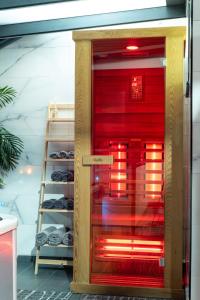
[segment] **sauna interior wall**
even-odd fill
[[[158,287],[164,287],[164,268],[162,262],[164,258],[164,147],[165,117],[165,68],[162,62],[165,54],[165,40],[161,38],[140,39],[134,42],[146,47],[156,48],[149,54],[141,51],[131,57],[131,52],[128,60],[118,56],[98,57],[99,49],[103,52],[104,47],[109,49],[109,41],[93,41],[92,102],[92,155],[113,155],[115,161],[113,165],[92,166],[91,191],[91,241],[92,245],[91,252],[91,283],[100,284]],[[131,41],[115,41],[113,48],[122,53],[127,53],[127,51],[115,49],[123,44],[127,44]],[[131,68],[129,58],[134,62]]]

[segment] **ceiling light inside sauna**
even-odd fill
[[[133,51],[133,50],[137,50],[139,47],[135,45],[128,45],[130,46],[126,46],[126,50]]]

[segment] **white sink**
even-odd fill
[[[0,212],[0,216],[3,220],[0,221],[0,235],[1,235],[10,231],[16,228],[18,222],[16,217],[12,215],[2,214]]]

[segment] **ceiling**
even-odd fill
[[[73,1],[69,1],[52,3],[40,5],[29,5],[21,7],[9,9],[0,9],[0,25],[18,24],[20,23],[41,21],[48,20],[53,20],[72,17],[82,16],[86,16],[105,13],[119,12],[126,11],[134,11],[144,9],[149,9],[158,7],[162,7],[166,6],[166,0],[139,0],[141,1],[125,0],[121,1],[111,0],[107,1],[107,0],[77,0]],[[32,4],[35,1],[38,3],[38,0],[32,0]]]
[[[98,40],[93,42],[93,55],[95,63],[101,63],[111,61],[117,61],[127,59],[135,59],[133,58],[139,59],[143,58],[164,57],[165,55],[165,39],[161,37],[156,37],[152,38],[143,38],[121,39],[117,39],[111,40],[113,39]],[[127,46],[134,46],[138,49],[131,50],[127,49]]]
[[[188,0],[166,0],[168,6],[173,5],[182,5],[180,4],[184,5],[183,4],[185,5],[187,1]]]
[[[120,1],[112,0],[64,0],[0,0],[0,39],[15,37],[31,34],[54,32],[73,30],[85,29],[126,24],[136,24],[153,21],[172,20],[177,20],[186,16],[186,11],[184,5],[187,0],[139,0],[141,1],[125,0]]]
[[[78,1],[80,2],[82,0],[13,0],[0,0],[0,9],[8,9],[20,7],[25,7],[39,5],[49,4],[65,2],[72,2]],[[187,0],[166,0],[168,6],[169,5],[178,5],[185,4]],[[118,2],[120,2],[119,0]]]

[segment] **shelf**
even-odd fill
[[[73,261],[71,260],[59,260],[59,259],[57,260],[53,259],[55,260],[51,259],[53,260],[49,259],[39,259],[41,258],[37,259],[37,264],[52,265],[68,266],[73,266]]]
[[[75,122],[75,120],[74,119],[60,118],[55,118],[53,119],[48,119],[48,122]]]
[[[58,246],[54,246],[47,244],[42,245],[44,246],[40,246],[40,248],[43,247],[57,248],[73,248],[73,246],[69,246],[62,244],[56,245]]]
[[[74,104],[48,104],[48,116],[46,124],[46,133],[44,142],[45,148],[44,158],[42,166],[42,177],[40,189],[40,204],[38,210],[38,220],[37,233],[40,232],[44,224],[46,214],[61,213],[64,218],[73,219],[74,209],[62,209],[58,207],[46,208],[42,207],[45,195],[50,194],[61,194],[68,195],[66,194],[74,195],[73,189],[74,187],[74,179],[71,175],[69,179],[73,179],[73,181],[61,181],[62,179],[68,179],[69,176],[54,178],[61,180],[59,181],[53,181],[49,173],[49,168],[55,169],[59,167],[73,169],[74,163],[74,145],[75,141],[74,132],[74,126],[75,122],[74,115]],[[41,250],[50,248],[59,251],[58,249],[67,249],[73,249],[73,246],[68,246],[63,244],[55,245],[50,245],[47,243],[37,248],[36,252],[35,271],[36,276],[38,272],[39,265],[41,265],[73,266],[73,259],[64,255],[53,258],[52,256],[40,257],[42,255]],[[52,151],[54,148],[58,148],[55,154],[59,154],[58,150],[64,150],[66,147],[66,152],[71,151],[70,155],[63,155],[63,158],[56,155],[51,157]],[[59,219],[58,222],[55,221],[58,225]],[[71,113],[72,110],[73,116]]]
[[[47,162],[74,162],[74,159],[53,159],[49,158],[44,160]]]
[[[44,212],[51,213],[73,213],[74,211],[73,210],[61,209],[49,209],[41,208],[40,207],[39,212],[44,213],[42,212],[46,213]]]
[[[76,141],[72,140],[66,140],[66,137],[47,137],[46,140],[48,142],[60,142],[73,143]]]
[[[45,185],[73,185],[74,183],[74,181],[66,182],[64,182],[60,181],[62,182],[57,181],[59,182],[55,181],[42,181],[42,184]]]
[[[46,162],[47,166],[53,166],[60,165],[64,166],[65,165],[74,163],[74,159],[53,159],[47,158],[49,159],[45,159],[45,164]]]

